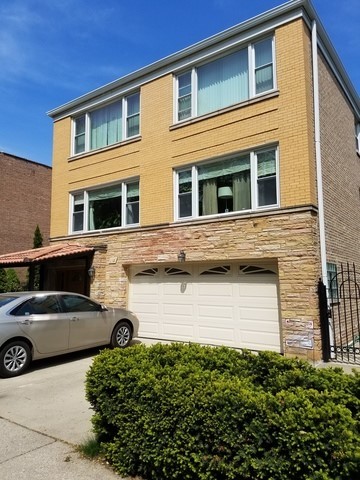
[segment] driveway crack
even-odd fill
[[[19,458],[32,452],[34,452],[57,442],[66,445],[70,445],[73,449],[75,445],[71,445],[63,441],[52,436],[36,430],[37,429],[30,428],[21,424],[8,419],[0,415],[0,420],[3,420],[8,423],[27,431],[43,437],[44,442],[37,446],[32,448],[27,446],[24,442],[24,447],[21,453],[14,455],[10,455],[6,458],[2,460],[0,458],[0,465],[2,465],[17,458]],[[10,449],[9,453],[12,451]]]

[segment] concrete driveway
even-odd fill
[[[92,412],[85,398],[84,382],[86,373],[97,350],[85,352],[34,362],[26,374],[10,379],[0,379],[0,478],[8,480],[41,480],[99,480],[110,480],[119,477],[106,466],[83,458],[77,453],[75,445],[81,444],[92,436],[91,421]]]

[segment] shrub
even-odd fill
[[[17,274],[14,269],[9,269],[6,271],[7,277],[7,291],[11,292],[20,291],[21,289],[21,284]]]
[[[8,292],[7,291],[7,278],[6,271],[4,268],[0,268],[0,293]]]
[[[21,290],[21,286],[20,281],[14,269],[9,269],[5,270],[4,268],[0,268],[0,293],[9,292],[19,291]]]
[[[248,480],[303,480],[353,480],[360,470],[359,399],[360,376],[346,375],[339,369],[317,370],[307,363],[267,352],[256,355],[223,347],[217,348],[178,344],[158,345],[150,347],[140,345],[125,349],[106,350],[96,357],[87,375],[86,385],[87,397],[95,412],[93,419],[94,430],[107,459],[121,475],[139,475],[149,480],[221,480],[225,479]]]

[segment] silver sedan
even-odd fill
[[[22,374],[33,360],[67,353],[103,345],[110,345],[114,347],[124,347],[128,346],[132,338],[138,335],[138,319],[132,312],[121,308],[108,308],[83,295],[68,292],[48,291],[39,291],[35,292],[17,292],[0,294],[0,377],[12,377]]]

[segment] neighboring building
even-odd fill
[[[0,217],[1,221],[0,242],[0,254],[33,248],[34,233],[37,225],[39,225],[44,245],[49,245],[50,225],[51,176],[52,172],[51,167],[4,152],[0,152]]]
[[[123,304],[136,312],[140,320],[140,336],[149,338],[229,346],[259,350],[268,349],[317,361],[322,357],[317,288],[319,277],[326,281],[328,263],[330,271],[338,261],[360,263],[359,233],[360,217],[359,99],[309,0],[295,0],[242,23],[124,77],[49,112],[54,121],[54,141],[51,240],[56,243],[75,242],[95,249],[90,295],[110,305]],[[65,259],[61,268],[72,269],[72,264]]]

